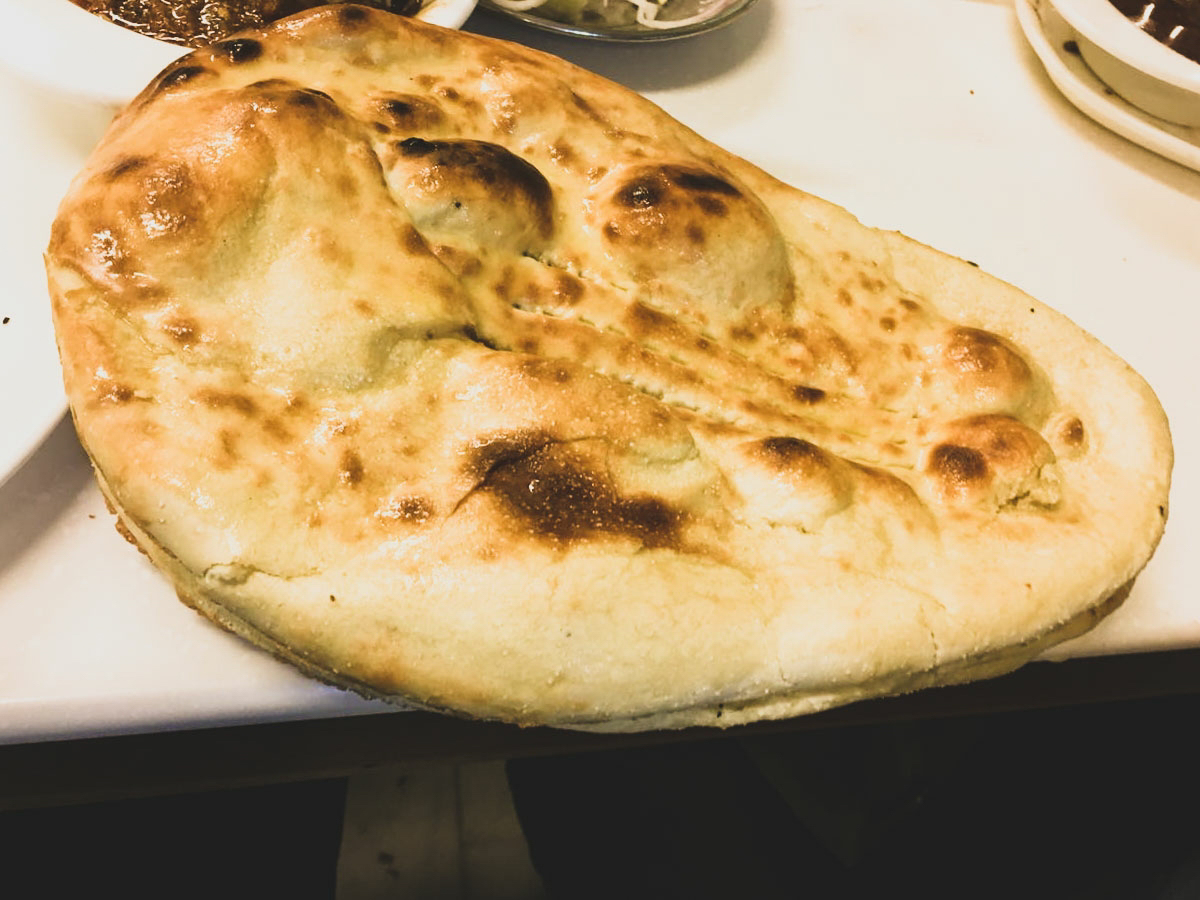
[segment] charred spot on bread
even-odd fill
[[[1015,509],[1033,506],[1048,508],[1059,503],[1061,492],[1055,454],[1048,443],[1039,433],[1012,416],[1000,414],[987,414],[967,417],[942,424],[934,431],[939,443],[931,451],[927,468],[945,499],[961,502],[979,504],[995,509]]]
[[[196,343],[199,338],[200,328],[194,319],[188,317],[174,316],[164,320],[161,327],[164,333],[168,335],[172,341],[181,346],[188,347]]]
[[[354,32],[365,26],[370,20],[372,13],[368,8],[362,6],[350,4],[338,4],[336,15],[338,23],[344,27],[347,32]]]
[[[999,471],[1031,470],[1054,461],[1053,452],[1042,436],[1013,416],[998,414],[984,414],[964,418],[947,423],[939,429],[939,436],[948,443],[973,449],[982,455],[990,469]]]
[[[378,97],[375,101],[375,107],[380,117],[380,124],[388,131],[405,129],[410,132],[428,130],[435,127],[445,119],[445,115],[435,103],[425,97],[414,94],[389,94]]]
[[[206,388],[196,392],[195,399],[204,406],[216,410],[228,410],[236,412],[245,417],[252,417],[257,415],[260,407],[253,397],[240,391],[211,388]]]
[[[794,399],[805,405],[813,405],[821,402],[827,396],[824,390],[805,384],[796,384],[791,389],[791,394]]]
[[[617,205],[633,210],[640,210],[653,208],[660,203],[665,194],[665,189],[662,179],[646,175],[628,183],[616,193],[615,198]]]
[[[653,308],[642,302],[635,302],[629,305],[624,320],[633,335],[645,335],[655,332],[669,331],[677,328],[678,324],[674,318]]]
[[[991,332],[974,327],[958,326],[951,329],[944,347],[944,359],[952,369],[965,375],[979,374],[1001,378],[1014,383],[1024,383],[1032,377],[1028,364],[1003,338]]]
[[[723,198],[741,198],[742,192],[719,175],[700,169],[674,165],[644,167],[636,171],[629,180],[619,186],[613,196],[614,207],[627,213],[620,218],[612,220],[606,226],[606,234],[613,240],[626,235],[637,238],[648,237],[653,233],[672,226],[676,220],[682,219],[682,231],[691,243],[703,243],[705,234],[701,223],[708,217],[720,218],[728,214],[729,209]]]
[[[1082,447],[1086,440],[1086,431],[1082,421],[1076,416],[1071,416],[1062,425],[1059,434],[1061,442],[1068,447],[1074,449]]]
[[[485,479],[492,469],[528,455],[552,442],[554,438],[546,432],[538,431],[522,431],[490,435],[477,441],[463,451],[463,471],[469,476],[478,480]]]
[[[517,527],[557,544],[567,544],[610,537],[631,538],[650,549],[677,545],[684,516],[659,497],[651,495],[626,496],[617,491],[606,473],[577,459],[566,445],[550,442],[525,452],[506,456],[492,463],[479,489],[496,498]]]
[[[336,101],[326,92],[313,88],[298,88],[291,91],[287,96],[287,101],[294,106],[309,110],[332,109],[337,107]]]
[[[987,479],[989,471],[986,459],[981,452],[973,448],[952,444],[938,444],[931,452],[927,470],[944,485],[952,491],[960,491],[971,487]]]
[[[339,479],[343,485],[354,486],[363,481],[364,473],[364,466],[362,458],[357,451],[350,449],[345,449],[342,454],[339,463]]]
[[[393,159],[386,163],[391,181],[397,188],[419,228],[448,238],[489,238],[501,247],[531,253],[552,235],[554,220],[554,194],[544,175],[536,167],[500,144],[475,139],[433,140],[412,136],[392,143]]]
[[[781,470],[810,469],[814,467],[827,468],[831,463],[831,457],[827,452],[808,440],[790,436],[772,436],[761,440],[753,445],[752,452],[774,469]]]
[[[102,379],[96,382],[95,396],[101,402],[120,404],[128,402],[136,397],[133,389],[127,385],[107,379]]]
[[[432,502],[426,497],[411,495],[390,500],[373,513],[376,519],[387,522],[400,522],[417,525],[421,524],[429,520],[435,513],[435,508]]]
[[[741,194],[740,190],[723,177],[713,172],[701,169],[677,165],[663,166],[662,171],[666,178],[679,187],[685,190],[702,194],[714,194],[735,197]]]
[[[475,140],[425,140],[418,137],[411,137],[400,142],[399,148],[403,156],[420,158],[428,162],[429,166],[453,171],[480,183],[504,197],[519,193],[531,202],[540,219],[543,229],[548,228],[552,201],[552,192],[543,174],[534,166],[498,144]]]
[[[260,58],[263,54],[264,48],[260,41],[250,38],[236,38],[218,42],[212,45],[213,55],[220,55],[230,62],[236,64],[252,62]]]
[[[170,90],[192,82],[204,76],[214,74],[204,66],[193,64],[171,66],[162,73],[152,87],[152,92],[157,93]]]
[[[139,154],[124,157],[108,168],[106,174],[109,179],[114,181],[126,175],[137,172],[149,164],[150,158],[145,155]]]

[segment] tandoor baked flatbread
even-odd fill
[[[1059,314],[973,267],[893,233],[880,232],[708,143],[636,94],[548,55],[358,7],[330,7],[194,52],[169,68],[118,118],[63,202],[46,257],[66,383],[79,434],[122,527],[198,611],[315,676],[374,697],[520,723],[614,730],[738,723],[1002,672],[1091,625],[1122,597],[1151,554],[1165,523],[1172,445],[1154,394],[1123,362]]]

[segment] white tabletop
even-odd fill
[[[1171,517],[1165,539],[1125,605],[1093,632],[1053,651],[1052,658],[1200,646],[1200,597],[1190,555],[1200,549],[1200,486],[1193,461],[1200,457],[1200,415],[1196,395],[1200,295],[1200,174],[1129,143],[1079,113],[1047,79],[1004,0],[761,0],[743,19],[715,34],[668,44],[629,47],[586,43],[525,30],[477,12],[467,27],[551,50],[644,92],[692,128],[797,185],[846,206],[868,224],[895,229],[976,263],[1067,313],[1133,364],[1158,392],[1172,422],[1177,458]],[[62,421],[0,487],[0,743],[372,713],[388,708],[315,683],[214,627],[176,601],[169,587],[115,531],[68,421]],[[37,253],[63,187],[102,128],[107,114],[40,94],[0,72],[0,121],[18,125],[0,139],[0,160],[9,174],[0,211],[7,240],[0,249],[11,307],[46,316]],[[0,422],[0,428],[42,433],[27,422]]]

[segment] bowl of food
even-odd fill
[[[4,29],[0,29],[0,62],[24,79],[74,98],[120,106],[136,95],[157,72],[193,47],[210,44],[244,28],[252,28],[314,6],[325,5],[325,0],[57,0],[6,0]],[[451,29],[460,27],[474,9],[477,0],[366,0],[366,3]]]
[[[1073,32],[1080,55],[1097,77],[1122,98],[1148,113],[1168,122],[1190,126],[1200,126],[1200,0],[1040,0],[1052,6]]]
[[[480,0],[483,8],[512,17],[532,27],[579,37],[615,41],[661,41],[703,33],[730,23],[751,7],[757,0]]]

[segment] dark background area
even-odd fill
[[[526,753],[508,760],[514,805],[549,897],[921,897],[1200,898],[1200,790],[1195,737],[1200,698],[1188,695],[971,715],[939,716],[789,729],[743,730],[623,744],[585,737],[567,752]],[[0,859],[8,897],[333,897],[346,779],[333,777],[0,812]]]

